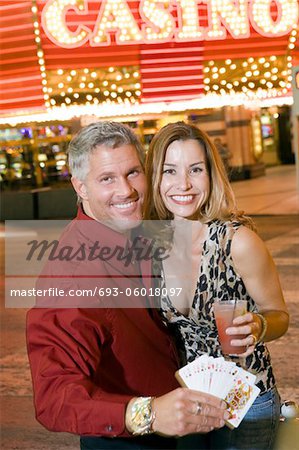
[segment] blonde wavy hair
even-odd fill
[[[144,218],[154,220],[173,220],[173,215],[165,206],[161,197],[160,188],[164,163],[167,150],[170,144],[175,141],[197,140],[202,147],[205,153],[207,167],[210,180],[210,191],[208,199],[200,208],[198,212],[198,219],[205,223],[209,222],[216,219],[223,220],[237,220],[247,226],[254,229],[253,221],[237,208],[235,198],[220,156],[215,146],[206,133],[195,126],[181,121],[169,124],[159,130],[152,140],[146,157],[145,170],[149,189],[144,204]]]

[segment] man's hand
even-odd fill
[[[152,426],[153,431],[158,434],[165,436],[182,436],[193,433],[206,433],[223,426],[225,420],[229,418],[229,414],[226,410],[226,406],[225,402],[218,398],[208,394],[203,393],[186,388],[179,388],[153,400],[152,406],[156,416]]]

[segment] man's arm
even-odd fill
[[[33,309],[28,312],[27,319],[27,343],[34,390],[34,397],[37,420],[51,431],[64,431],[82,435],[127,436],[124,419],[126,406],[132,396],[120,395],[106,392],[97,385],[94,377],[101,362],[101,350],[100,346],[105,344],[105,327],[96,329],[90,318],[92,310],[85,310],[71,309]],[[104,316],[104,309],[99,312]]]

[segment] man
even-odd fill
[[[176,437],[198,432],[208,432],[223,425],[227,414],[224,403],[210,395],[178,387],[174,375],[178,367],[178,359],[172,339],[155,309],[145,307],[145,300],[150,306],[150,299],[139,296],[140,287],[151,287],[151,262],[145,260],[138,262],[124,254],[131,244],[129,233],[141,223],[141,209],[146,191],[146,183],[142,165],[143,151],[138,139],[128,127],[118,123],[102,122],[87,126],[73,139],[69,148],[69,161],[73,186],[79,198],[78,214],[63,234],[59,243],[60,256],[72,249],[75,256],[48,262],[39,280],[40,286],[58,286],[70,295],[61,299],[48,298],[28,313],[27,330],[28,351],[32,374],[37,419],[50,430],[70,432],[81,435],[81,449],[127,448],[142,449],[176,448]],[[93,299],[74,298],[73,292],[82,292],[86,287],[98,293]]]

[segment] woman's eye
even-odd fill
[[[174,174],[175,172],[175,170],[173,169],[166,169],[164,170],[163,170],[162,174]]]
[[[199,167],[194,167],[196,168],[192,168],[191,171],[193,173],[201,173],[203,170],[203,168]]]

